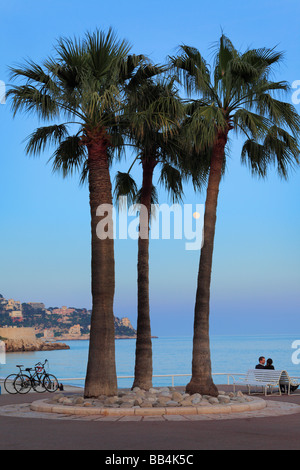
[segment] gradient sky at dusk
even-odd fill
[[[1,46],[0,79],[8,83],[8,66],[20,63],[27,57],[39,62],[52,53],[56,39],[61,36],[83,35],[87,30],[114,28],[119,37],[129,39],[135,53],[144,53],[157,62],[163,62],[168,54],[174,54],[178,45],[183,43],[197,47],[209,62],[212,56],[211,45],[219,39],[222,30],[241,51],[249,47],[275,47],[286,52],[285,60],[276,74],[276,80],[300,81],[299,0],[265,0],[246,2],[217,0],[213,2],[168,0],[145,2],[135,0],[107,2],[102,0],[71,1],[55,0],[49,2],[12,0],[8,2],[0,1],[1,29],[0,34]],[[217,334],[300,333],[300,210],[300,171],[291,174],[288,183],[280,180],[272,170],[267,181],[254,179],[247,168],[240,165],[241,140],[233,136],[227,172],[221,186],[213,273],[211,330]],[[5,297],[23,301],[39,301],[53,307],[64,305],[90,308],[90,223],[87,187],[79,187],[77,176],[65,180],[51,172],[51,166],[46,164],[50,156],[47,152],[39,159],[29,158],[24,155],[24,139],[40,124],[32,117],[18,115],[14,120],[8,105],[0,105],[0,144],[0,293]],[[193,326],[193,313],[199,258],[199,252],[185,250],[184,241],[152,240],[151,245],[151,302],[153,335],[191,335]],[[116,240],[116,284],[115,315],[129,317],[136,326],[136,272],[137,242]],[[196,194],[186,185],[184,203],[204,204],[204,194]],[[127,162],[112,169],[112,180],[117,169],[127,169],[131,158],[129,154]],[[166,194],[160,189],[160,202],[168,202]],[[140,182],[140,168],[134,172]]]

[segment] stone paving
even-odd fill
[[[265,418],[285,416],[300,413],[300,406],[296,404],[268,400],[264,409],[259,410],[238,412],[229,414],[189,414],[185,415],[181,414],[173,414],[158,416],[114,416],[92,415],[83,416],[74,414],[52,413],[48,413],[31,410],[32,404],[30,403],[0,406],[0,416],[19,418],[31,418],[53,420],[63,420],[105,422],[127,422],[156,421],[160,422],[173,421],[208,421],[257,418]]]

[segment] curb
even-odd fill
[[[145,408],[121,408],[104,408],[71,406],[55,405],[48,404],[45,400],[41,400],[33,402],[30,407],[31,411],[46,413],[51,413],[69,415],[92,416],[100,415],[105,416],[121,417],[128,416],[153,416],[176,415],[197,415],[220,414],[229,414],[262,410],[267,407],[267,402],[262,399],[256,398],[253,402],[245,404],[215,405],[209,406],[189,407]]]

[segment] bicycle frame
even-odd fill
[[[26,377],[30,380],[30,384],[32,388],[36,389],[37,386],[41,386],[44,387],[44,381],[47,376],[47,374],[45,370],[45,367],[48,362],[48,360],[46,360],[43,364],[39,362],[34,366],[34,370],[30,368],[24,369],[21,368],[25,366],[16,366],[18,367],[20,371],[18,375],[17,376],[16,380],[25,376]]]
[[[38,362],[40,363],[35,364],[34,368],[26,368],[25,370],[23,365],[18,365],[15,367],[19,368],[19,373],[8,376],[7,379],[13,375],[14,379],[12,385],[13,389],[16,390],[16,393],[22,393],[26,394],[33,388],[35,392],[42,393],[46,391],[53,393],[58,389],[59,385],[56,377],[48,373],[45,369],[46,364],[49,364],[47,359],[44,363]],[[40,389],[36,388],[40,387]],[[10,392],[6,389],[10,393]]]

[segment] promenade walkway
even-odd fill
[[[268,407],[260,411],[230,415],[148,417],[110,417],[102,418],[98,416],[81,417],[32,412],[29,404],[38,399],[36,393],[23,396],[0,395],[0,450],[36,450],[127,450],[216,450],[239,449],[268,450],[298,450],[300,446],[300,395],[278,397],[274,395],[266,398]]]

